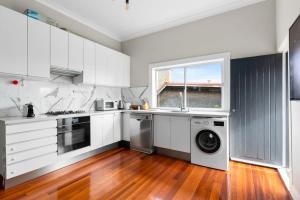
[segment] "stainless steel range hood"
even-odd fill
[[[50,72],[53,74],[66,76],[73,77],[77,76],[83,73],[82,72],[82,71],[71,70],[69,69],[59,67],[53,66],[50,67]]]

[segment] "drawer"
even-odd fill
[[[46,137],[55,136],[57,135],[57,130],[56,128],[53,128],[49,129],[33,131],[19,133],[11,134],[6,135],[6,144],[11,144],[16,143],[33,140],[42,138]]]
[[[52,128],[56,128],[57,126],[57,122],[56,120],[52,120],[50,121],[44,121],[29,123],[16,124],[12,125],[7,125],[6,128],[6,134],[17,133],[22,132],[26,132],[36,130]]]
[[[57,160],[57,153],[52,153],[45,155],[28,160],[23,161],[15,164],[9,165],[7,166],[6,171],[6,178],[9,179],[26,173],[44,167],[48,165],[55,164]]]
[[[51,144],[53,145],[50,145],[33,149],[26,151],[13,154],[11,154],[6,157],[6,161],[7,165],[8,165],[22,161],[30,159],[44,155],[51,153],[53,153],[57,152],[57,145],[55,144]]]
[[[57,136],[51,136],[53,137],[49,137],[35,140],[19,143],[14,144],[6,145],[6,154],[10,154],[15,153],[32,149],[45,146],[52,144],[57,144]]]

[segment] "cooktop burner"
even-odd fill
[[[61,115],[65,115],[74,114],[78,114],[85,113],[85,111],[79,110],[74,111],[70,110],[71,111],[51,111],[46,113],[46,115],[56,115],[54,116]]]

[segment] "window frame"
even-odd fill
[[[164,110],[176,110],[181,109],[176,107],[157,107],[157,100],[156,81],[157,75],[153,74],[158,72],[157,71],[166,69],[177,68],[184,68],[184,104],[185,108],[191,111],[230,111],[230,53],[219,53],[221,54],[216,54],[204,56],[189,58],[170,61],[158,63],[150,64],[149,67],[149,86],[151,90],[151,104],[152,108]],[[186,80],[187,72],[186,74],[187,65],[203,64],[208,63],[218,63],[218,62],[222,64],[221,70],[222,74],[221,98],[221,108],[203,108],[187,107],[187,91]]]

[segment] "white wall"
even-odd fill
[[[300,123],[299,125],[300,117],[300,102],[296,101],[292,101],[291,104],[291,124],[292,138],[291,142],[292,148],[292,166],[291,164],[292,170],[292,179],[291,190],[292,194],[295,199],[300,199],[300,150],[299,146],[300,138]]]
[[[300,13],[300,0],[276,0],[276,15],[277,35],[277,46],[280,51],[282,51],[287,48],[288,39],[288,35],[289,29]]]
[[[86,38],[90,39],[110,48],[112,48],[119,51],[121,50],[121,43],[97,31],[92,28],[85,25],[67,16],[63,13],[60,13],[37,2],[33,0],[0,0],[0,5],[2,5],[14,10],[22,13],[27,9],[29,8],[37,11],[43,15],[51,18],[58,22],[60,26],[66,28],[70,31],[80,35]]]
[[[276,49],[275,0],[269,0],[260,3],[222,14],[197,21],[177,27],[162,31],[146,36],[131,40],[122,43],[122,48],[123,52],[131,56],[131,86],[134,87],[148,85],[148,71],[149,64],[178,59],[218,53],[225,52],[231,52],[232,58],[236,58],[259,55],[275,53]]]
[[[300,142],[300,129],[299,125],[300,115],[299,116],[300,110],[300,102],[296,101],[290,101],[290,132],[289,134],[291,138],[290,141],[291,148],[290,146],[291,153],[290,157],[291,161],[291,174],[287,174],[292,176],[291,177],[290,191],[294,199],[300,199],[300,161],[299,156],[300,152],[298,146]],[[299,15],[300,13],[300,0],[276,0],[276,16],[277,38],[277,49],[281,52],[285,52],[289,50],[289,29]]]

